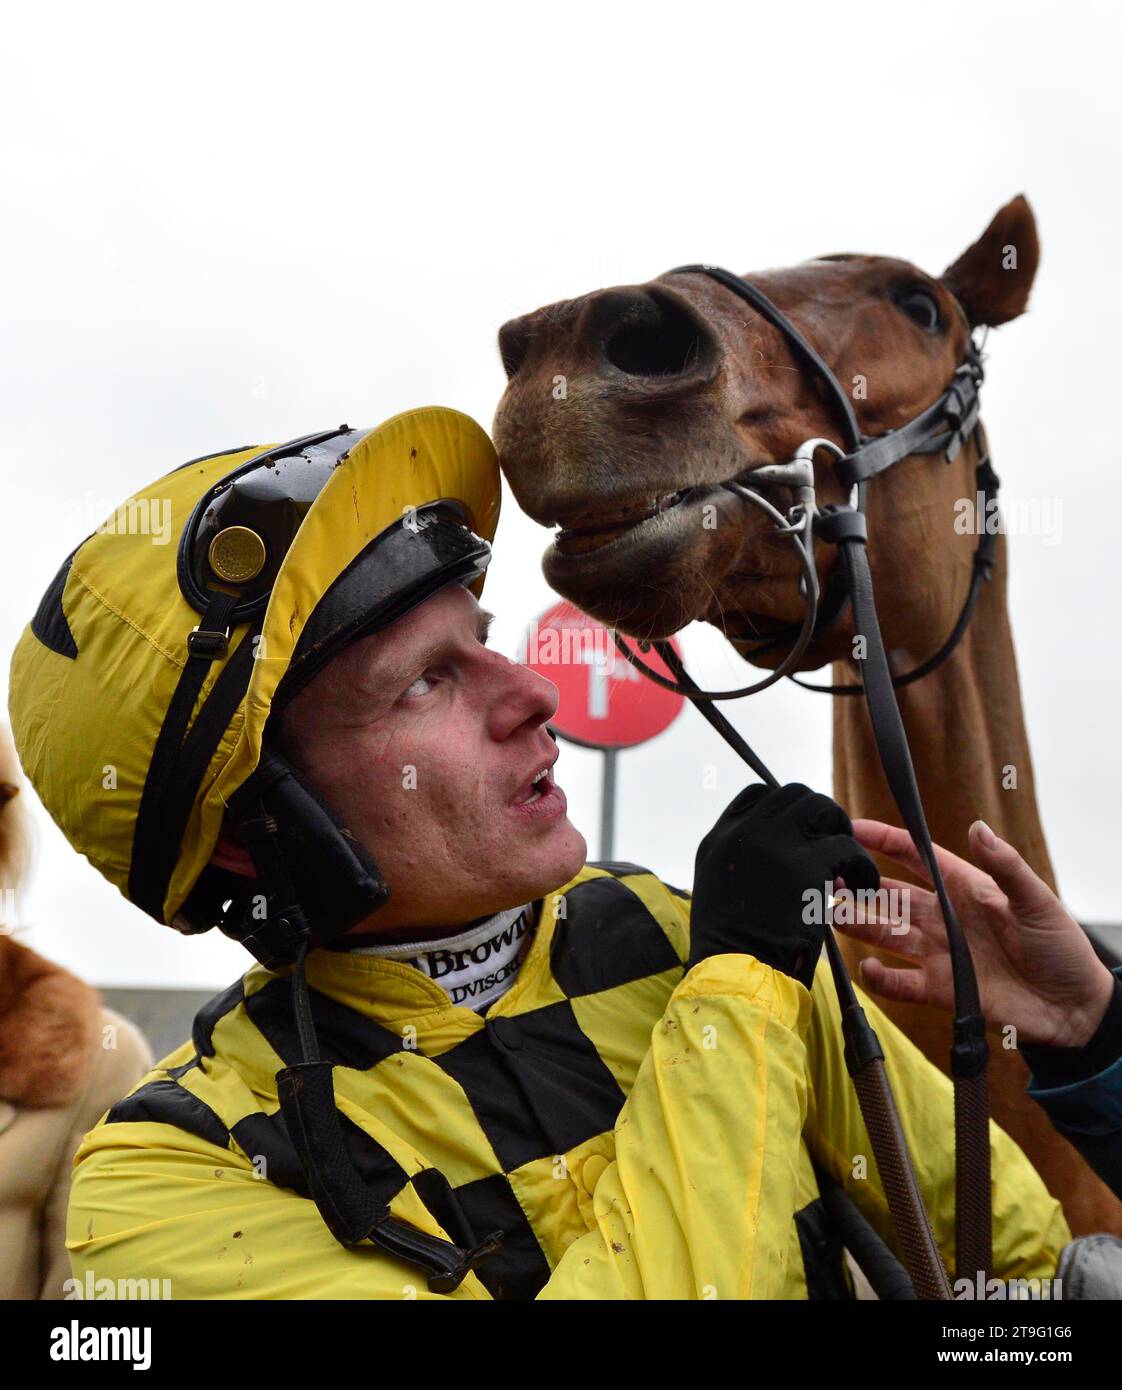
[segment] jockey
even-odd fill
[[[257,964],[198,1013],[191,1035],[87,1134],[77,1155],[67,1241],[76,1278],[166,1278],[174,1298],[843,1298],[853,1287],[822,1193],[841,1189],[868,1225],[895,1249],[885,1195],[843,1059],[837,996],[820,956],[825,926],[804,908],[806,891],[833,882],[875,887],[876,871],[839,806],[799,785],[741,791],[700,846],[692,897],[632,863],[589,864],[553,772],[555,687],[487,646],[479,597],[500,507],[497,462],[484,431],[457,411],[426,407],[367,430],[341,428],[279,446],[247,448],[185,463],[131,499],[172,517],[170,546],[117,527],[92,534],[65,560],[16,648],[11,675],[10,716],[24,770],[69,841],[150,918],[188,934],[215,928],[243,943]],[[952,1086],[867,999],[944,1261],[953,1264],[954,1132]],[[1016,1145],[992,1126],[995,1277],[1047,1280],[1070,1236],[1061,1211]]]

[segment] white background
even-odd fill
[[[0,68],[0,263],[3,267],[0,682],[6,682],[8,654],[62,558],[126,495],[191,456],[336,424],[371,424],[413,404],[447,403],[489,424],[503,384],[494,335],[506,317],[605,285],[644,280],[682,261],[711,260],[745,272],[841,249],[901,255],[937,273],[977,236],[1001,202],[1025,190],[1038,216],[1044,256],[1029,315],[991,336],[984,414],[1005,495],[1061,499],[1062,543],[1025,535],[1012,540],[1011,607],[1045,824],[1067,900],[1087,920],[1122,921],[1118,876],[1118,458],[1119,30],[1116,6],[983,3],[721,6],[691,5],[360,5],[24,6],[7,12]],[[27,942],[103,984],[223,985],[248,963],[239,947],[217,938],[183,940],[145,919],[75,854],[36,804],[38,863],[21,915]],[[617,852],[686,885],[697,841],[745,779],[739,764],[691,710],[663,738],[621,759]],[[781,776],[829,789],[829,704],[785,685],[731,711]],[[552,598],[537,567],[547,537],[507,499],[487,591],[500,649],[515,654],[523,628]],[[577,822],[596,850],[599,756],[566,747],[559,770]],[[701,682],[743,683],[744,669],[709,628],[685,633],[686,654]]]

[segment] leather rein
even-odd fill
[[[969,625],[984,581],[991,577],[996,559],[996,535],[982,522],[967,599],[949,636],[933,655],[905,674],[893,675],[880,633],[867,554],[865,493],[869,480],[914,454],[944,454],[950,463],[971,436],[978,448],[977,487],[988,505],[997,498],[999,481],[991,466],[979,415],[979,390],[983,377],[981,349],[971,339],[964,359],[941,397],[906,425],[877,437],[863,434],[849,397],[829,365],[801,332],[759,288],[723,268],[700,264],[678,267],[669,274],[704,274],[741,298],[781,332],[797,363],[824,384],[844,437],[844,448],[824,438],[805,441],[790,463],[756,468],[723,486],[764,511],[798,551],[806,609],[801,626],[743,653],[750,657],[789,641],[792,647],[777,668],[755,684],[722,693],[700,690],[667,640],[651,643],[675,679],[662,677],[615,635],[617,647],[647,678],[688,698],[763,781],[777,787],[778,781],[714,703],[756,692],[787,676],[805,688],[840,696],[864,693],[881,765],[906,827],[931,876],[946,926],[955,997],[951,1074],[954,1084],[956,1269],[958,1277],[988,1277],[992,1262],[988,1082],[988,1047],[975,974],[967,942],[944,884],[925,818],[895,689],[923,678],[949,657]],[[915,1296],[945,1300],[953,1296],[922,1199],[878,1041],[859,1004],[833,932],[827,932],[826,947],[841,1007],[847,1066],[855,1086]],[[798,680],[791,674],[812,638],[836,621],[851,604],[856,633],[865,639],[866,656],[856,660],[861,684],[819,686]],[[817,508],[814,492],[814,458],[823,448],[833,452],[835,473],[850,490],[850,503]],[[814,557],[815,541],[837,545],[840,556],[821,604]],[[792,487],[798,500],[785,517],[752,484]]]

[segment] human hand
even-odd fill
[[[1104,1016],[1114,987],[1114,978],[1097,957],[1084,931],[1016,850],[979,821],[970,826],[970,849],[977,866],[937,846],[935,852],[947,889],[969,943],[987,1021],[992,1026],[1014,1025],[1023,1044],[1081,1048],[1090,1041]],[[885,911],[854,911],[855,920],[846,924],[835,912],[835,926],[851,938],[874,945],[915,964],[915,969],[893,968],[872,957],[861,962],[861,983],[883,998],[953,1008],[953,983],[943,915],[935,892],[895,879],[883,879],[881,887],[906,895],[908,926],[901,932],[901,913],[891,920]],[[878,852],[929,882],[929,875],[907,832],[874,820],[856,820],[853,834],[868,850]]]

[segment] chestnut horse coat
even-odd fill
[[[65,1224],[73,1158],[83,1136],[151,1065],[151,1053],[142,1035],[129,1022],[101,1006],[97,992],[73,975],[0,932],[0,1299],[63,1299],[71,1272],[65,1245]]]

